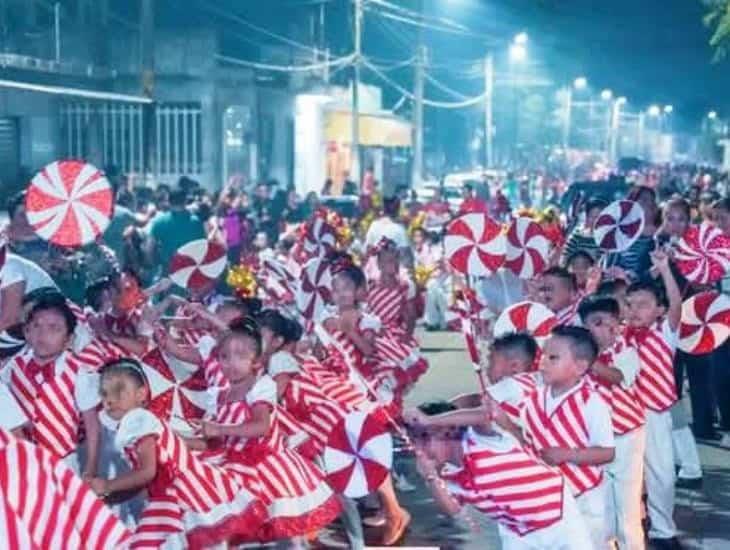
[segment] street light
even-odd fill
[[[600,96],[602,100],[606,101],[610,101],[613,97],[613,92],[609,89],[603,89]]]
[[[661,108],[657,105],[651,105],[648,109],[647,114],[652,117],[658,117],[661,113]]]
[[[624,95],[616,99],[617,104],[622,105],[626,104],[627,103],[627,99]]]
[[[515,36],[513,40],[514,44],[526,45],[528,41],[528,34],[525,32],[521,32],[516,35]]]
[[[713,120],[717,118],[717,112],[715,111],[710,111],[707,116],[709,119]]]
[[[510,45],[509,51],[509,55],[510,61],[515,62],[522,62],[526,60],[527,56],[527,49],[524,43],[515,42]]]
[[[574,80],[573,86],[574,84],[575,89],[580,90],[584,89],[588,86],[588,82],[586,78],[584,77],[579,77]]]
[[[673,106],[671,105],[666,105],[664,108],[664,113],[668,115],[673,113]]]

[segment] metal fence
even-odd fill
[[[113,165],[123,173],[133,173],[140,174],[145,172],[145,151],[150,152],[147,167],[154,176],[171,178],[176,176],[200,174],[202,169],[202,134],[201,129],[202,113],[200,103],[174,103],[158,104],[153,107],[152,132],[146,132],[144,106],[107,102],[100,103],[80,102],[68,102],[61,105],[61,132],[66,156],[72,158],[100,158],[104,166]],[[152,149],[148,147],[148,139],[152,139]]]

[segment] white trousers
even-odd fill
[[[605,473],[606,482],[606,519],[609,537],[616,539],[621,550],[645,550],[644,535],[641,523],[641,503],[646,437],[645,427],[642,426],[626,434],[615,437],[615,460],[607,466]]]
[[[597,550],[604,550],[609,548],[609,539],[607,527],[606,502],[606,492],[607,484],[604,476],[603,480],[599,485],[577,497],[576,500],[577,506],[583,518],[589,533],[593,548]]]
[[[424,317],[427,325],[439,328],[444,328],[446,323],[445,313],[448,309],[448,298],[452,282],[451,276],[442,276],[437,278],[430,280],[427,285],[425,301],[425,312]]]
[[[587,527],[574,498],[567,487],[567,482],[563,495],[563,515],[561,520],[550,526],[521,536],[499,524],[498,528],[503,550],[589,550],[593,548]]]
[[[672,439],[672,421],[670,411],[658,413],[647,409],[646,418],[645,483],[648,499],[648,514],[651,521],[651,527],[649,533],[649,538],[670,538],[676,536],[676,527],[673,518],[675,491],[675,481],[674,458]]]
[[[683,401],[677,401],[670,409],[673,429],[672,434],[673,447],[675,462],[679,467],[678,477],[684,479],[694,479],[702,477],[702,469],[695,438],[689,427],[689,416]]]

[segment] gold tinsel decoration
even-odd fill
[[[435,271],[435,266],[431,267],[420,264],[415,266],[413,275],[416,286],[420,289],[425,289],[428,282]]]
[[[258,285],[257,281],[250,267],[246,265],[237,265],[229,268],[226,278],[226,282],[240,298],[251,298],[256,296]]]

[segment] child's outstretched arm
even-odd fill
[[[597,465],[606,464],[612,462],[615,456],[615,449],[612,447],[595,447],[579,448],[547,447],[540,451],[541,458],[549,465],[557,465],[568,462],[578,465]]]
[[[659,273],[662,279],[667,295],[668,303],[667,318],[670,327],[674,332],[678,329],[681,317],[682,301],[682,295],[676,280],[672,273],[667,252],[660,249],[651,254],[652,263]]]
[[[137,447],[139,462],[138,468],[126,473],[122,474],[114,479],[106,480],[99,478],[93,478],[88,483],[97,495],[105,497],[113,493],[117,493],[138,490],[144,488],[155,478],[157,471],[156,446],[155,438],[150,436],[140,440]]]
[[[81,412],[85,433],[86,462],[84,470],[82,473],[82,478],[89,479],[97,475],[98,459],[101,437],[101,427],[98,414],[98,410],[95,406],[94,408]]]
[[[606,381],[612,385],[618,385],[624,382],[624,375],[620,369],[607,365],[600,361],[595,361],[591,367],[591,372],[598,377]]]

